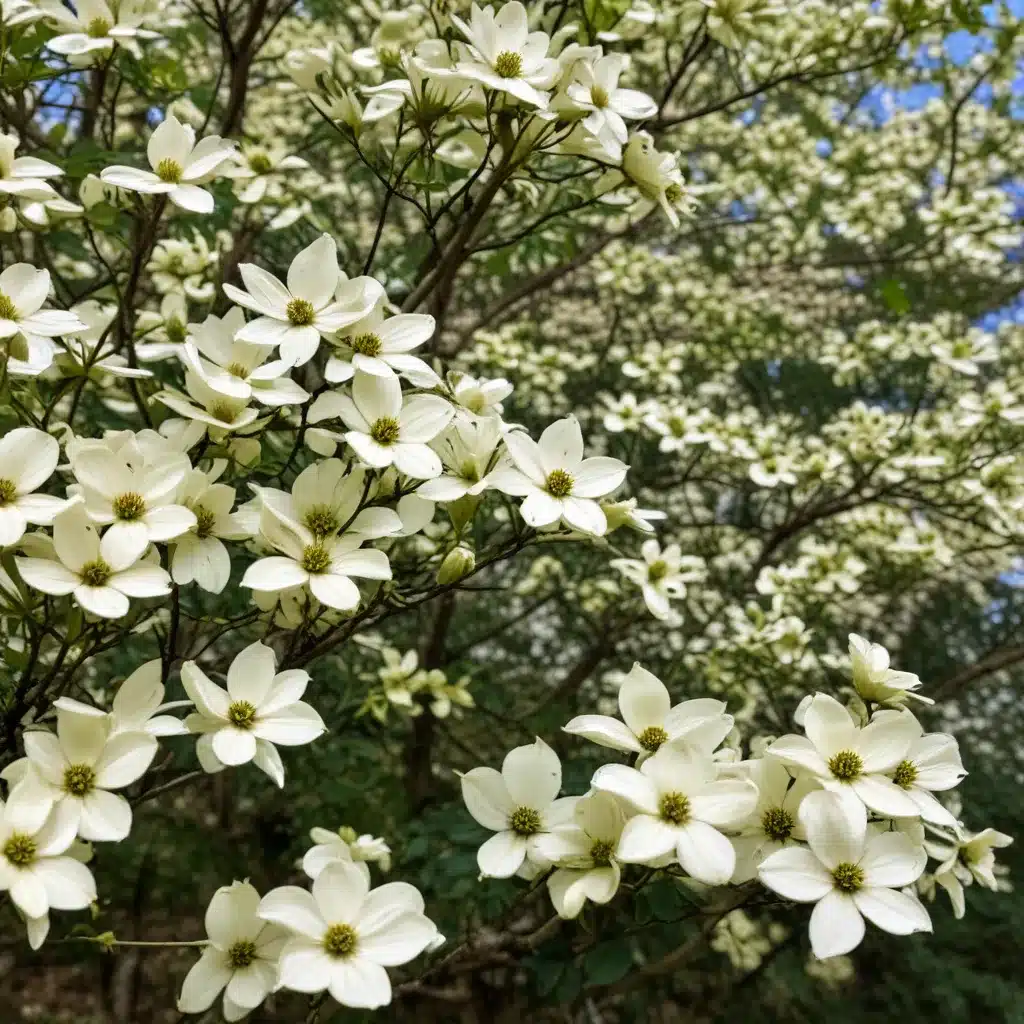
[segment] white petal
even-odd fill
[[[311,893],[296,886],[283,886],[270,891],[262,898],[258,910],[259,918],[280,925],[290,931],[318,943],[322,939],[327,926]]]
[[[636,810],[649,815],[657,815],[659,811],[659,801],[657,789],[651,779],[635,769],[625,765],[612,764],[603,766],[596,771],[591,782],[593,788],[620,797]]]
[[[619,841],[616,854],[619,859],[628,863],[653,863],[672,851],[676,847],[677,837],[676,829],[648,814],[640,814],[627,821]]]
[[[485,827],[494,831],[501,831],[507,829],[509,816],[515,807],[502,775],[493,769],[486,767],[478,767],[464,774],[460,779],[463,799],[469,812],[475,820]]]
[[[735,850],[727,837],[705,822],[694,820],[677,830],[676,853],[682,867],[691,877],[710,885],[725,885],[735,871]]]
[[[232,701],[247,700],[259,709],[274,682],[276,670],[276,657],[273,649],[257,641],[244,649],[235,657],[228,669],[227,678],[227,690]]]
[[[809,930],[813,953],[819,960],[848,953],[858,946],[863,938],[865,930],[864,921],[851,896],[833,890],[817,903],[811,915]]]
[[[918,846],[904,832],[886,832],[869,838],[859,865],[864,873],[864,885],[874,887],[902,888],[916,881],[925,867],[927,856],[922,848]]]
[[[853,900],[858,910],[869,920],[878,927],[887,932],[898,935],[906,935],[920,931],[932,932],[931,921],[925,908],[918,900],[909,895],[889,888],[875,887],[866,887],[853,894]]]
[[[130,833],[132,818],[131,807],[125,799],[118,794],[96,789],[82,800],[82,810],[79,828],[80,837],[87,840],[105,842],[119,842]]]
[[[624,721],[634,733],[639,734],[650,726],[663,727],[670,709],[671,701],[667,689],[658,678],[638,664],[635,664],[621,685],[618,696],[618,704]]]
[[[498,832],[484,843],[478,850],[477,861],[482,874],[489,877],[508,878],[515,874],[522,865],[526,857],[527,849],[526,839],[511,831]]]
[[[506,755],[502,767],[502,774],[512,801],[519,805],[535,808],[544,808],[555,800],[561,787],[561,765],[557,754],[539,737],[534,744],[515,748]]]
[[[806,795],[799,806],[799,819],[805,830],[808,842],[815,856],[830,870],[840,863],[858,863],[864,850],[867,816],[862,803],[853,793],[819,790]]]
[[[785,898],[800,902],[817,902],[833,889],[833,882],[830,874],[812,852],[808,848],[792,846],[779,850],[764,859],[757,870],[763,884]]]
[[[563,731],[586,738],[602,746],[622,751],[639,753],[643,749],[632,731],[624,724],[618,720],[607,716],[595,715],[583,715],[575,718],[563,727]]]
[[[147,733],[141,732],[125,732],[113,737],[107,744],[102,754],[95,766],[96,784],[105,789],[118,789],[128,785],[140,778],[149,767],[157,752],[158,746],[156,739]]]
[[[229,766],[235,766],[247,763],[254,758],[256,751],[256,738],[251,731],[230,726],[225,726],[214,733],[212,739],[213,752],[222,763]]]

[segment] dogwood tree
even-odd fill
[[[162,1019],[325,1021],[388,1006],[395,1019],[643,1020],[655,1013],[727,1013],[776,963],[802,979],[769,996],[782,1020],[856,976],[859,959],[905,945],[931,970],[978,889],[1004,894],[1014,812],[1016,722],[1007,680],[1024,657],[1013,574],[1024,528],[1024,333],[1013,310],[1021,289],[1019,10],[955,0],[673,0],[339,5],[311,0],[3,0],[0,17],[0,620],[3,630],[0,879],[10,931],[35,978],[72,957],[89,981],[70,1012]],[[1013,968],[985,1005],[996,1012],[1015,1003]],[[988,792],[953,793],[970,769],[993,784]]]

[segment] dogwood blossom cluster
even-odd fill
[[[660,873],[697,887],[744,886],[753,880],[787,900],[814,905],[809,924],[811,948],[819,960],[848,953],[864,939],[865,920],[897,936],[932,930],[932,921],[917,893],[947,888],[957,917],[964,915],[962,880],[977,880],[996,890],[992,850],[1013,840],[990,829],[974,837],[941,800],[965,775],[956,738],[944,733],[927,733],[905,703],[920,680],[889,668],[886,650],[852,634],[850,646],[853,680],[865,700],[851,707],[820,691],[803,702],[796,715],[803,733],[750,741],[761,755],[741,758],[738,746],[721,746],[735,726],[724,702],[701,697],[674,704],[663,682],[636,663],[617,692],[620,717],[584,714],[565,724],[564,731],[625,755],[628,761],[607,763],[595,771],[585,795],[561,797],[562,769],[558,755],[541,739],[508,752],[500,771],[479,766],[461,776],[462,795],[470,815],[493,834],[479,849],[477,859],[482,877],[544,879],[554,907],[562,918],[577,918],[587,902],[606,904],[616,897],[623,879],[649,882]],[[929,857],[941,863],[926,873]]]

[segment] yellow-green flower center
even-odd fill
[[[648,567],[648,580],[652,583],[656,583],[663,579],[668,574],[669,568],[667,563],[663,560],[659,559],[651,563]]]
[[[6,506],[15,500],[17,493],[17,488],[15,483],[11,480],[7,478],[0,478],[0,507]]]
[[[669,204],[675,205],[681,202],[684,197],[684,191],[682,186],[677,183],[670,183],[665,190],[665,197]]]
[[[354,952],[357,945],[357,934],[351,926],[346,924],[333,924],[326,931],[323,941],[323,948],[328,955],[335,958],[344,958],[349,956]]]
[[[260,152],[255,152],[249,156],[248,161],[250,168],[258,174],[266,174],[272,169],[273,165],[271,159],[266,153]]]
[[[532,836],[541,830],[541,817],[538,811],[530,807],[520,806],[513,810],[509,817],[509,828],[518,835],[524,837]]]
[[[614,849],[614,844],[604,840],[595,840],[590,851],[590,856],[594,867],[608,867],[611,862]]]
[[[315,536],[322,537],[334,533],[340,525],[338,518],[333,508],[328,505],[317,505],[310,508],[305,517],[305,525]]]
[[[848,782],[860,776],[863,771],[863,760],[856,752],[847,750],[836,753],[828,762],[828,767],[833,776],[840,781]]]
[[[906,759],[897,764],[893,777],[894,783],[901,788],[908,789],[915,783],[918,775],[918,770],[915,764],[911,761]]]
[[[383,417],[376,420],[371,426],[370,433],[371,438],[379,444],[389,446],[397,443],[400,435],[400,424],[394,417]]]
[[[0,293],[0,320],[8,320],[17,321],[18,317],[17,310],[12,299],[1,291]]]
[[[312,303],[307,300],[300,298],[293,298],[288,303],[286,307],[286,314],[290,323],[296,326],[308,326],[312,324],[315,318],[315,311]]]
[[[4,844],[2,851],[7,861],[16,867],[22,868],[30,866],[36,858],[37,848],[35,840],[30,836],[15,831],[9,837]]]
[[[165,330],[168,340],[173,343],[179,344],[183,342],[187,335],[187,330],[186,326],[182,321],[175,317],[167,321],[165,325]]]
[[[677,826],[685,825],[690,820],[690,802],[687,796],[681,793],[665,793],[661,798],[659,810],[662,820]]]
[[[200,504],[192,506],[192,510],[197,519],[196,531],[196,536],[200,539],[205,539],[211,536],[217,519],[216,514],[206,507]]]
[[[227,716],[230,722],[237,727],[243,729],[251,728],[252,724],[257,712],[256,708],[251,702],[244,700],[235,701],[230,704],[227,712]]]
[[[306,572],[315,575],[326,573],[331,563],[330,552],[322,544],[312,544],[305,547],[302,555],[301,566]]]
[[[831,872],[833,881],[836,888],[845,893],[852,893],[857,891],[864,885],[864,871],[856,864],[844,862],[837,865]]]
[[[250,940],[239,940],[228,948],[227,957],[230,964],[236,970],[249,967],[257,957],[256,944]]]
[[[146,513],[146,506],[143,497],[136,492],[127,492],[116,497],[113,502],[113,512],[117,519],[124,521],[134,521],[139,519]]]
[[[494,63],[494,69],[498,76],[509,79],[519,77],[523,69],[522,56],[518,53],[510,51],[504,51],[499,53]]]
[[[207,410],[210,416],[222,424],[229,425],[234,422],[236,415],[236,408],[231,402],[224,400],[217,400],[212,403]]]
[[[95,788],[96,776],[93,768],[85,764],[73,764],[65,768],[63,778],[63,791],[77,797],[83,797],[89,794]]]
[[[102,559],[97,559],[82,566],[79,571],[79,575],[85,585],[92,587],[102,587],[106,585],[112,574],[112,568]]]
[[[638,735],[638,740],[641,746],[646,750],[650,752],[656,752],[668,739],[668,733],[664,728],[657,726],[648,726]]]
[[[374,357],[378,355],[382,349],[383,344],[381,339],[376,333],[364,333],[354,337],[350,343],[354,352],[369,357]]]
[[[91,38],[97,39],[106,37],[113,26],[110,22],[101,17],[94,17],[88,24],[86,28],[86,34]]]
[[[232,362],[225,367],[226,372],[235,377],[241,379],[246,379],[249,375],[249,369],[244,365],[238,362]]]
[[[157,175],[162,182],[177,184],[181,181],[183,173],[183,169],[180,163],[170,158],[164,158],[159,161],[155,170]]]
[[[594,106],[598,108],[603,108],[607,106],[610,98],[606,89],[596,84],[591,87],[591,101]]]
[[[569,496],[572,492],[574,482],[572,476],[567,472],[561,469],[555,469],[548,475],[546,483],[546,488],[549,494],[556,498],[563,498]]]
[[[761,826],[766,836],[773,840],[781,842],[789,839],[795,826],[795,821],[791,813],[781,807],[773,807],[765,810],[762,815]]]

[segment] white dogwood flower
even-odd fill
[[[433,337],[435,329],[434,317],[423,314],[401,314],[385,319],[382,303],[378,303],[371,313],[344,331],[338,339],[343,348],[331,355],[326,365],[325,376],[329,382],[340,383],[351,379],[357,371],[379,377],[403,376],[415,386],[429,388],[440,384],[440,378],[423,359],[409,353]]]
[[[583,124],[593,135],[604,142],[611,158],[617,159],[628,138],[628,130],[624,120],[642,120],[656,116],[658,109],[657,103],[643,92],[619,87],[618,80],[628,64],[628,57],[621,54],[609,54],[599,58],[591,64],[581,60],[575,66],[576,81],[567,87],[568,97],[578,106],[589,112]]]
[[[417,491],[422,497],[441,502],[455,501],[467,495],[479,495],[491,486],[491,475],[498,465],[503,437],[500,420],[496,417],[482,417],[471,419],[457,416],[444,433],[435,438],[431,446],[440,456],[444,470],[443,474],[420,485]]]
[[[335,332],[365,316],[376,300],[376,294],[368,307],[339,301],[335,294],[341,279],[335,240],[325,233],[295,256],[289,267],[286,286],[275,276],[253,264],[240,264],[239,269],[246,291],[227,283],[223,285],[225,294],[233,301],[259,314],[258,318],[246,324],[237,334],[239,340],[262,345],[279,346],[281,358],[290,365],[301,365],[309,361],[317,350],[321,337]]]
[[[81,446],[71,457],[71,466],[82,492],[85,509],[93,523],[109,526],[104,534],[104,543],[121,551],[123,557],[139,558],[150,543],[168,541],[180,536],[198,525],[193,511],[177,502],[177,493],[188,470],[188,459],[173,457],[136,468],[122,455],[101,444]]]
[[[569,821],[576,798],[560,798],[562,771],[558,755],[538,737],[534,744],[515,748],[506,755],[500,772],[488,767],[478,767],[460,776],[462,795],[469,813],[484,827],[496,833],[478,849],[477,860],[481,873],[486,876],[504,878],[517,874],[527,861],[535,865],[549,864],[539,844],[542,834]]]
[[[917,803],[889,777],[906,757],[911,744],[920,731],[920,725],[908,711],[875,718],[868,726],[860,728],[841,704],[828,694],[816,693],[804,712],[803,726],[807,736],[790,734],[779,738],[767,749],[770,755],[795,768],[810,772],[829,789],[851,789],[867,807],[886,817],[917,817],[921,814]]]
[[[302,525],[286,520],[268,503],[260,516],[260,533],[280,554],[261,559],[249,566],[240,585],[264,593],[278,592],[303,585],[320,601],[329,607],[345,611],[357,608],[362,596],[351,577],[377,580],[390,580],[392,576],[389,560],[382,550],[361,547],[367,538],[362,534],[349,531],[339,535],[317,535]]]
[[[309,394],[288,376],[291,364],[283,359],[265,362],[275,347],[237,340],[237,336],[245,326],[244,312],[235,306],[221,318],[210,314],[202,324],[192,326],[190,334],[179,351],[181,362],[215,392],[244,402],[251,398],[266,406],[299,405],[308,400]]]
[[[545,91],[555,83],[560,70],[558,61],[547,56],[550,40],[545,32],[530,32],[526,8],[517,0],[512,0],[498,9],[472,4],[469,26],[455,14],[450,15],[452,23],[469,42],[468,59],[459,60],[453,72],[460,77],[471,79],[492,90],[503,92],[520,101],[536,107],[546,108],[548,97]],[[437,69],[430,67],[425,69],[429,73],[437,73]]]
[[[671,854],[691,877],[710,885],[724,885],[734,873],[736,857],[731,841],[719,830],[736,826],[750,815],[759,797],[756,785],[748,779],[718,779],[714,761],[703,752],[681,745],[664,745],[638,769],[619,764],[606,765],[598,769],[592,780],[593,788],[617,796],[638,812],[626,824],[618,845],[618,859],[628,863],[654,864]]]
[[[159,565],[139,560],[139,554],[105,535],[101,540],[80,503],[75,503],[54,518],[52,548],[54,557],[16,557],[15,562],[23,580],[31,587],[55,596],[72,595],[81,607],[99,617],[117,619],[127,614],[130,606],[129,598],[148,598],[164,596],[170,592],[170,576]]]
[[[520,510],[524,520],[531,526],[540,528],[563,521],[570,527],[589,534],[602,535],[608,530],[606,517],[596,499],[609,494],[622,484],[628,467],[617,459],[601,456],[584,459],[582,433],[575,415],[548,425],[537,442],[520,430],[509,431],[504,437],[514,467],[494,473],[493,486],[507,494],[524,497]]]
[[[881,645],[873,643],[852,632],[849,636],[849,652],[852,664],[853,683],[858,693],[864,700],[896,707],[904,706],[907,700],[912,698],[927,704],[934,704],[932,699],[915,692],[922,684],[917,674],[890,669],[889,652]]]
[[[9,547],[21,539],[29,523],[36,525],[50,525],[57,514],[67,506],[67,501],[50,495],[33,493],[54,473],[60,456],[59,444],[53,437],[34,427],[19,427],[7,432],[0,440],[0,547]]]
[[[177,1003],[179,1013],[200,1014],[210,1008],[219,994],[223,991],[223,1013],[227,1021],[237,1021],[259,1006],[276,987],[278,958],[289,935],[286,930],[259,917],[260,893],[248,882],[235,882],[217,889],[206,910],[205,927],[210,941],[185,978]]]
[[[995,871],[995,850],[1008,847],[1014,842],[1012,837],[989,827],[976,834],[965,830],[958,825],[951,836],[943,832],[940,841],[929,840],[924,843],[927,854],[939,862],[934,871],[934,881],[948,892],[956,919],[961,919],[965,912],[964,888],[975,882],[993,891],[998,891],[1000,887]]]
[[[460,418],[473,417],[487,417],[500,419],[503,409],[501,404],[514,390],[513,385],[503,378],[486,379],[473,377],[465,372],[452,370],[445,376],[451,399]]]
[[[175,584],[184,585],[194,581],[201,589],[211,593],[221,593],[229,580],[231,564],[229,554],[223,540],[244,540],[250,535],[231,513],[235,498],[235,488],[215,482],[215,477],[200,470],[192,470],[186,477],[180,492],[180,501],[195,516],[195,526],[175,539],[170,562],[170,571]]]
[[[275,651],[259,642],[248,646],[235,657],[227,671],[227,690],[212,682],[193,660],[185,662],[181,670],[182,683],[197,710],[185,720],[190,731],[201,734],[197,744],[197,754],[205,770],[214,772],[224,766],[237,766],[252,761],[281,787],[284,783],[284,768],[275,745],[293,746],[308,744],[321,735],[326,728],[318,712],[300,700],[309,682],[309,673],[296,669],[277,672]]]
[[[626,815],[614,796],[597,792],[576,800],[572,821],[538,837],[538,845],[545,858],[555,865],[556,869],[547,880],[548,891],[557,913],[565,920],[578,917],[587,899],[597,904],[607,904],[617,892],[621,876],[621,864],[617,856],[618,845],[626,820]]]
[[[670,604],[670,600],[684,598],[687,592],[686,583],[705,578],[704,561],[696,556],[683,556],[679,544],[669,544],[663,550],[656,540],[650,539],[641,546],[642,559],[613,559],[609,564],[620,572],[630,581],[640,587],[645,604],[652,615],[663,621],[670,621],[677,616]]]
[[[33,339],[42,340],[49,355],[45,365],[49,365],[55,348],[44,340],[84,330],[86,325],[73,312],[42,308],[48,297],[50,286],[50,273],[46,270],[39,270],[26,263],[15,263],[0,272],[0,340],[22,334],[28,339],[30,348]]]
[[[70,818],[53,816],[40,818],[32,808],[28,809],[0,801],[0,891],[6,891],[15,907],[28,919],[30,943],[34,949],[42,943],[33,939],[33,921],[38,930],[40,919],[46,919],[50,910],[83,910],[97,899],[95,882],[89,868],[67,853],[76,833]]]
[[[18,137],[12,134],[0,133],[0,194],[15,196],[23,200],[47,200],[57,198],[57,193],[44,179],[64,175],[61,168],[37,157],[15,156],[19,143]]]
[[[185,378],[186,395],[170,390],[160,392],[153,397],[185,418],[205,425],[205,430],[214,438],[220,438],[229,433],[245,430],[255,422],[259,414],[258,409],[248,406],[249,399],[230,397],[210,386],[202,377],[191,371],[186,371]]]
[[[913,883],[923,872],[928,856],[903,832],[884,832],[868,835],[865,806],[850,792],[815,791],[804,797],[798,813],[807,837],[808,847],[796,846],[776,851],[762,862],[757,874],[764,885],[790,900],[816,903],[810,919],[810,936],[813,953],[819,959],[845,954],[860,944],[865,932],[864,916],[884,931],[899,935],[932,930],[930,919],[919,900],[898,890]]]
[[[76,0],[74,12],[63,5],[52,5],[46,14],[57,21],[58,28],[65,30],[49,40],[47,46],[56,52],[71,58],[73,64],[80,63],[75,59],[94,55],[98,57],[116,45],[134,46],[133,40],[158,38],[158,33],[141,27],[144,20],[152,14],[152,7],[143,0]],[[136,49],[137,57],[142,53]]]
[[[417,889],[405,882],[391,882],[371,890],[368,877],[354,864],[338,862],[328,865],[312,883],[312,893],[292,885],[267,892],[260,903],[259,916],[286,928],[293,936],[282,949],[279,962],[279,984],[284,988],[310,993],[328,990],[334,999],[346,1007],[374,1009],[391,1002],[391,985],[385,968],[406,963],[440,941],[436,926],[425,916],[423,899]]]
[[[621,751],[639,754],[641,762],[668,742],[681,742],[710,756],[733,728],[733,717],[725,713],[725,702],[709,698],[692,699],[672,706],[669,692],[661,681],[637,662],[622,681],[618,695],[618,702],[622,721],[609,716],[589,714],[575,717],[562,729],[568,733],[581,736],[602,746]]]
[[[448,425],[454,414],[452,406],[441,397],[430,395],[403,396],[398,378],[358,373],[352,385],[352,393],[327,392],[319,397],[310,408],[308,422],[316,423],[339,417],[349,429],[343,436],[363,463],[374,468],[385,468],[392,465],[401,473],[422,481],[442,474],[442,462],[428,444]]]
[[[34,806],[43,817],[50,812],[73,834],[90,841],[120,841],[128,835],[132,820],[131,806],[124,797],[113,791],[124,788],[139,779],[149,767],[157,751],[157,740],[153,735],[140,730],[111,733],[110,716],[57,708],[57,734],[41,730],[26,731],[24,738],[25,756],[4,769],[3,777],[11,787],[8,804],[27,817]]]
[[[112,165],[101,172],[101,181],[121,188],[148,194],[165,194],[174,204],[187,211],[208,214],[214,211],[214,196],[200,186],[213,178],[222,164],[233,156],[235,144],[218,136],[208,136],[196,143],[194,128],[182,123],[173,115],[169,115],[153,132],[147,145],[147,155],[152,171],[121,165]]]

